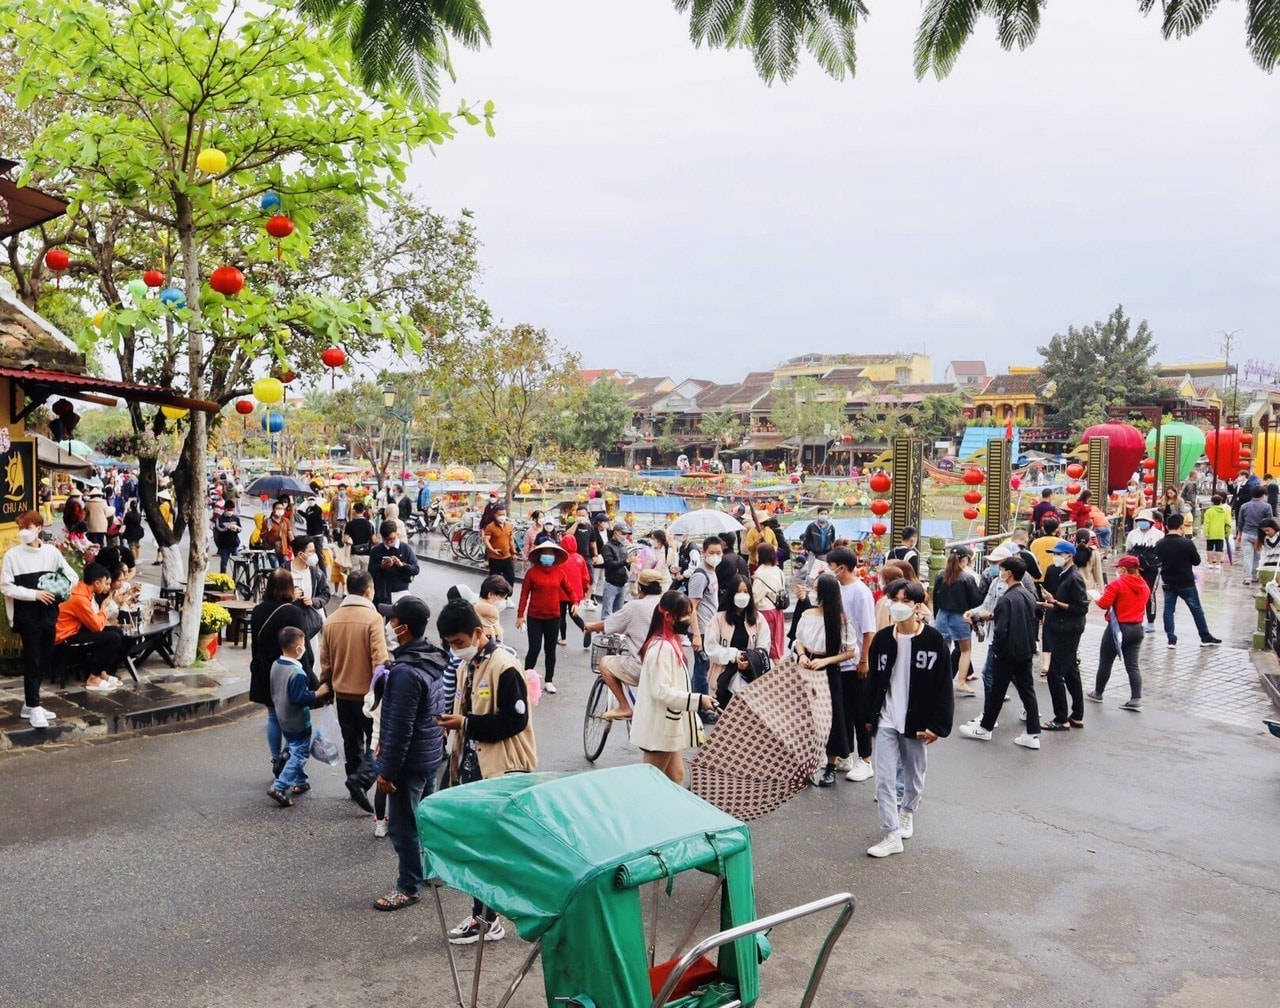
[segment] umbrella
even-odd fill
[[[70,452],[71,454],[84,457],[95,453],[93,448],[86,443],[80,440],[63,440],[56,443],[64,451]]]
[[[692,764],[691,791],[727,813],[746,821],[765,815],[808,786],[826,756],[826,746],[832,716],[829,689],[824,671],[802,669],[794,658],[784,661],[735,695],[706,743],[698,752]]]
[[[266,495],[274,498],[284,494],[311,496],[313,492],[310,488],[292,476],[274,474],[260,477],[256,479],[245,488],[245,494],[252,496],[259,496]]]
[[[668,534],[693,535],[716,535],[726,532],[740,532],[743,528],[742,523],[725,512],[714,509],[701,508],[679,516],[668,528]]]

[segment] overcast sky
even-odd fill
[[[473,210],[483,243],[483,293],[504,323],[531,322],[581,354],[585,366],[729,381],[803,351],[880,352],[903,349],[929,352],[938,378],[951,358],[983,357],[992,370],[1039,361],[1034,348],[1065,327],[1104,318],[1118,302],[1153,325],[1164,362],[1217,360],[1220,331],[1239,330],[1236,359],[1280,359],[1274,322],[1279,299],[1280,76],[1261,73],[1244,52],[1243,5],[1225,3],[1195,38],[1167,43],[1131,1],[1083,0],[1049,3],[1039,41],[1025,53],[1004,53],[985,23],[948,80],[916,82],[910,68],[918,3],[868,0],[873,16],[860,30],[858,76],[834,83],[809,63],[791,84],[767,86],[755,76],[748,53],[696,50],[668,0],[485,0],[495,44],[481,53],[456,52],[457,81],[442,101],[493,99],[498,108],[495,140],[476,130],[415,162],[413,178],[440,211]]]

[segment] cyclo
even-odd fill
[[[507,918],[532,947],[495,1008],[506,1008],[540,956],[547,1008],[751,1008],[760,998],[759,966],[769,955],[768,929],[825,910],[840,909],[820,948],[799,1005],[812,1006],[831,951],[854,911],[853,896],[842,892],[757,919],[749,828],[646,766],[636,765],[576,774],[520,773],[440,791],[422,802],[416,816],[458,1005],[467,1008],[445,921],[439,887],[447,886],[476,898]],[[714,882],[672,959],[655,964],[660,891],[690,871],[710,876]],[[721,930],[689,946],[694,930],[717,897]],[[476,942],[469,1004],[477,1008],[486,942]],[[641,887],[654,884],[647,938]]]

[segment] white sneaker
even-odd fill
[[[86,685],[86,691],[98,692],[102,693],[114,691],[116,687],[104,680],[95,685]]]
[[[1024,733],[1015,738],[1014,743],[1025,748],[1035,750],[1039,750],[1041,746],[1039,735],[1032,735]]]
[[[874,776],[874,769],[869,761],[858,758],[846,775],[846,780],[853,782],[859,782],[867,780]]]
[[[975,726],[979,725],[981,721],[981,715],[980,715],[969,720],[967,724]],[[998,720],[993,726],[992,731],[998,729],[999,725]]]
[[[960,735],[967,738],[986,741],[992,739],[992,732],[983,729],[978,723],[967,723],[961,725],[958,730]]]
[[[546,682],[544,685],[544,689],[547,693],[551,694],[555,694],[559,691],[556,686],[553,682]]]
[[[375,817],[374,821],[373,834],[375,838],[385,838],[388,834],[388,819],[384,817],[380,819]]]
[[[904,811],[900,813],[900,835],[903,840],[913,838],[914,830],[914,820],[913,813]]]
[[[835,766],[835,770],[840,773],[848,773],[854,769],[854,757],[845,757],[838,760]]]
[[[37,729],[46,729],[49,723],[48,718],[41,707],[29,708],[30,713],[26,716],[32,728]]]
[[[868,848],[867,852],[871,857],[882,858],[893,854],[902,853],[904,849],[901,836],[897,834],[888,834],[878,843]]]
[[[56,715],[41,706],[31,707],[23,705],[19,716],[24,719],[30,718],[34,712],[40,712],[46,720],[51,721],[56,719]]]

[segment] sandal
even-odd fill
[[[1070,730],[1070,725],[1053,721],[1041,723],[1041,728],[1043,731],[1064,732]]]
[[[971,682],[977,680],[978,676],[976,673],[971,673],[966,676],[965,682]]]
[[[610,721],[619,720],[631,720],[633,716],[631,713],[623,713],[619,708],[612,708],[601,715],[601,719]]]
[[[1083,720],[1070,719],[1069,726],[1074,729],[1083,729],[1085,726]]]
[[[965,697],[976,697],[976,691],[971,689],[964,689],[956,688],[954,691],[956,696]]]
[[[395,911],[413,905],[420,901],[420,896],[416,895],[411,896],[402,892],[397,889],[393,889],[373,903],[374,909],[381,911]]]
[[[300,795],[306,793],[311,789],[311,785],[308,783],[303,783],[305,784],[296,785],[291,788],[290,792],[295,795]]]

